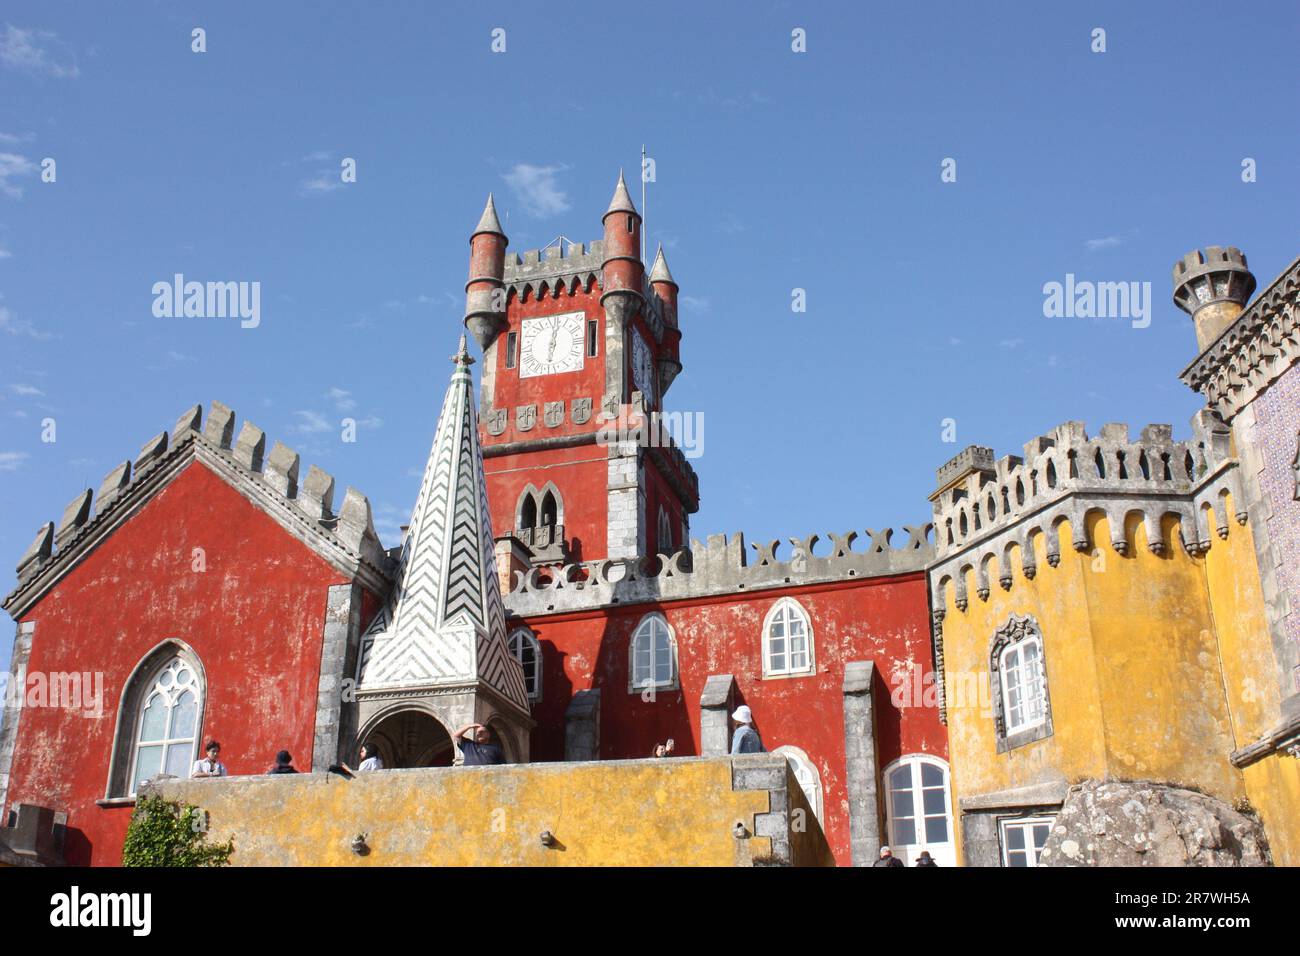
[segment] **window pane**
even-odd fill
[[[156,745],[141,747],[138,752],[135,786],[137,787],[144,781],[157,774],[161,765],[163,746]]]
[[[1050,833],[1051,825],[1046,823],[1033,825],[1033,839],[1035,848],[1040,851],[1046,844]]]
[[[925,827],[926,841],[930,843],[943,843],[948,841],[947,819],[941,815],[940,817],[927,817],[925,821]]]
[[[1027,867],[1028,863],[1024,851],[1012,851],[1007,854],[1008,867]]]
[[[791,670],[802,670],[807,668],[807,658],[806,653],[801,649],[791,651]]]
[[[792,636],[796,635],[801,637],[805,634],[804,627],[804,622],[802,618],[792,614],[790,622],[790,632]]]
[[[913,793],[909,790],[897,790],[893,792],[892,797],[893,812],[896,817],[912,816],[914,813]]]
[[[892,842],[897,845],[912,844],[916,843],[916,831],[914,821],[909,818],[905,819],[897,819],[893,821],[894,833]]]
[[[946,813],[945,800],[945,795],[943,789],[927,789],[923,791],[923,800],[924,812],[927,814],[937,814],[942,815]]]
[[[170,744],[167,749],[166,768],[165,772],[174,776],[183,778],[187,776],[190,765],[191,744],[187,743]]]
[[[770,632],[772,638],[783,638],[785,635],[785,625],[780,615],[773,621]]]
[[[891,790],[895,790],[905,788],[910,788],[912,784],[912,774],[910,765],[904,764],[894,769],[889,776],[889,786]]]
[[[924,787],[942,787],[944,784],[944,774],[942,769],[937,765],[930,763],[921,763],[921,782]]]
[[[169,736],[172,739],[193,737],[197,710],[195,695],[189,691],[184,691],[180,696],[172,711],[171,730]]]
[[[1025,846],[1023,828],[1019,826],[1009,826],[1004,830],[1008,848],[1012,850],[1023,850]]]
[[[671,677],[670,662],[666,659],[661,659],[656,663],[655,678],[657,683],[662,684],[666,684],[671,683]]]
[[[144,710],[139,740],[143,741],[162,740],[165,732],[167,709],[163,696],[155,693],[150,699]]]

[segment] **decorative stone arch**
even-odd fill
[[[821,777],[815,765],[804,750],[794,745],[783,745],[774,749],[772,753],[786,758],[796,779],[804,793],[813,814],[821,824],[823,820],[823,793]]]
[[[444,715],[424,700],[407,698],[390,701],[377,708],[364,719],[358,731],[353,750],[368,742],[375,743],[386,768],[396,770],[398,763],[413,763],[417,765],[438,765],[425,762],[435,751],[441,752],[443,737],[450,746],[450,763],[456,756],[455,746]],[[389,723],[408,713],[431,719],[442,736],[436,733],[430,738],[411,747],[402,742],[397,742],[403,749],[395,751],[395,745],[389,733],[385,732]]]
[[[1051,705],[1046,666],[1046,647],[1041,628],[1033,616],[1011,614],[1005,623],[992,634],[989,647],[989,689],[998,754],[1053,735]],[[1008,735],[1003,690],[1002,659],[1005,649],[1030,639],[1037,639],[1042,669],[1044,719],[1041,723]]]
[[[159,643],[141,658],[125,682],[119,701],[104,800],[130,800],[133,787],[130,779],[141,712],[147,694],[152,691],[154,678],[164,666],[174,658],[179,658],[191,668],[197,678],[199,700],[196,714],[194,748],[191,763],[198,758],[203,737],[204,718],[209,695],[207,677],[200,658],[190,645],[177,638],[167,638]]]
[[[495,713],[481,722],[491,730],[496,741],[501,748],[508,763],[518,763],[525,762],[521,756],[527,752],[522,740],[516,737],[516,730],[505,720]],[[521,736],[525,731],[519,728],[518,732]]]
[[[515,527],[520,529],[536,527],[545,524],[564,526],[564,500],[560,491],[553,481],[547,481],[540,489],[531,483],[525,486],[518,497],[515,512]]]

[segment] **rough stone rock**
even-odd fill
[[[1040,865],[1124,867],[1141,866],[1271,866],[1271,857],[1261,824],[1217,799],[1194,791],[1151,782],[1105,782],[1093,780],[1071,787],[1040,859]]]

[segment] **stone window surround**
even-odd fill
[[[997,753],[1003,753],[1053,735],[1053,728],[1050,693],[1047,675],[1045,644],[1040,626],[1032,615],[1022,616],[1011,614],[1003,625],[995,631],[990,641],[989,658],[989,687],[997,745]],[[1043,698],[1044,718],[1040,723],[1008,735],[1006,731],[1001,666],[1003,650],[1030,637],[1037,637],[1043,676]]]
[[[1006,830],[1008,825],[1022,825],[1040,823],[1047,823],[1049,827],[1049,838],[1051,830],[1055,823],[1059,806],[1053,810],[1040,810],[1024,813],[1001,815],[996,818],[998,839],[999,858],[1003,867],[1008,867],[1008,848],[1006,842]]]
[[[761,633],[760,661],[763,680],[773,680],[797,678],[816,675],[814,647],[814,637],[811,616],[803,605],[793,597],[785,596],[777,600],[764,616]],[[806,666],[797,670],[789,669],[778,671],[769,671],[769,656],[770,628],[777,611],[784,607],[794,607],[802,617],[804,622],[807,647],[807,661]],[[789,644],[789,636],[787,633],[787,659],[790,659]]]
[[[637,623],[628,640],[628,694],[640,694],[652,689],[656,693],[660,691],[680,691],[680,675],[678,655],[678,645],[674,629],[667,621],[665,615],[658,611],[653,611],[644,615]],[[635,680],[635,648],[638,634],[652,618],[658,618],[667,629],[671,664],[671,673],[669,683],[638,686]],[[652,653],[652,669],[654,662]]]
[[[169,638],[162,641],[142,657],[125,683],[119,703],[103,804],[112,802],[133,800],[130,777],[134,753],[136,731],[144,695],[153,688],[152,677],[163,664],[175,657],[179,657],[189,665],[196,675],[200,697],[195,729],[195,749],[193,759],[197,759],[203,740],[204,719],[209,696],[207,678],[199,657],[189,645],[176,638]]]

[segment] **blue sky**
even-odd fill
[[[368,494],[387,544],[412,505],[461,326],[469,233],[493,190],[516,251],[554,239],[594,240],[620,166],[634,175],[643,141],[658,165],[647,214],[650,243],[663,242],[682,292],[683,371],[669,395],[669,407],[705,414],[701,507],[692,534],[744,530],[750,541],[926,521],[935,468],[970,442],[1007,453],[1064,420],[1172,422],[1181,438],[1199,402],[1176,378],[1196,350],[1190,321],[1170,303],[1169,268],[1186,251],[1212,243],[1241,246],[1262,286],[1300,253],[1297,237],[1296,8],[1290,3],[997,4],[955,3],[356,4],[155,2],[116,6],[11,0],[0,15],[0,559],[6,577],[39,526],[192,404],[220,399],[336,476]],[[195,279],[261,282],[261,325],[243,330],[235,320],[154,318],[151,287],[178,272]],[[1044,318],[1043,283],[1079,279],[1152,283],[1152,320]],[[357,183],[337,182],[342,157],[356,158]],[[358,421],[358,441],[338,441],[343,416]],[[191,52],[192,28],[207,30],[207,53]],[[57,160],[57,182],[40,182],[43,158]],[[940,182],[941,161],[957,160],[957,182]],[[791,52],[792,29],[806,29],[807,53]],[[806,289],[807,312],[791,312],[793,288]],[[1256,160],[1258,181],[1242,183],[1241,162]],[[1106,30],[1106,53],[1090,51],[1095,27]],[[492,29],[505,29],[506,52],[491,52]],[[56,420],[57,441],[40,441],[44,418]],[[956,419],[956,443],[942,442],[943,419]]]

